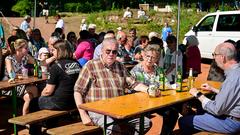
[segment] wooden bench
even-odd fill
[[[56,117],[67,114],[71,112],[75,111],[78,109],[74,109],[69,111],[64,111],[48,110],[42,110],[35,112],[27,114],[23,116],[20,116],[8,119],[8,122],[14,124],[23,125],[21,126],[26,126],[28,124],[33,124],[44,121],[45,120]]]
[[[193,135],[227,135],[225,134],[215,133],[203,131],[201,132],[199,132]]]
[[[95,126],[85,126],[82,122],[79,122],[71,124],[58,127],[50,129],[47,130],[47,133],[51,135],[70,135],[75,134],[73,135],[79,134],[77,135],[88,134],[103,134],[103,130],[99,127]]]

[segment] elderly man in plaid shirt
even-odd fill
[[[77,106],[85,102],[91,102],[99,100],[102,100],[123,95],[125,91],[125,88],[129,88],[133,89],[137,91],[147,92],[148,87],[141,83],[136,82],[131,76],[128,72],[126,68],[120,63],[116,61],[118,50],[118,44],[115,38],[109,38],[105,39],[104,38],[102,51],[100,59],[91,60],[85,65],[80,73],[77,81],[74,88],[75,92],[74,93],[75,101]],[[87,112],[79,108],[78,108],[83,124],[90,125],[97,125],[103,127],[104,123],[104,116],[93,112]],[[130,134],[128,130],[124,129],[125,133],[121,130],[119,125],[110,125],[107,130],[107,134],[111,134],[119,131],[123,134]],[[139,119],[134,119],[134,120],[127,121],[125,125],[131,129],[139,129]],[[145,117],[144,123],[145,131],[148,131],[151,125],[151,120]],[[110,117],[107,118],[107,123],[110,123],[114,121],[114,119]]]

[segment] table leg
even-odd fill
[[[16,117],[17,113],[17,93],[16,92],[17,88],[14,88],[12,91],[12,100],[13,104],[12,102],[13,106],[13,117]],[[12,125],[14,126],[14,135],[17,135],[18,133],[17,129],[17,125],[16,124]]]
[[[145,115],[141,114],[140,119],[140,126],[139,133],[140,135],[144,135],[144,116]]]
[[[104,125],[103,134],[106,135],[107,125],[107,117],[108,116],[104,115]]]

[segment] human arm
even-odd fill
[[[5,61],[5,66],[8,73],[9,75],[13,70],[15,72],[12,66],[12,63],[10,59],[6,58]]]
[[[45,61],[47,65],[48,65],[56,60],[56,57],[54,56],[49,57],[51,58],[46,59],[46,61]]]
[[[51,67],[49,71],[50,75],[49,73],[49,79],[48,77],[47,83],[45,87],[41,93],[41,96],[49,96],[53,94],[54,92],[58,87],[57,87],[61,80],[61,78],[60,80],[62,74],[60,73],[62,72],[60,68],[54,63]]]
[[[76,105],[80,114],[81,119],[84,125],[94,125],[94,124],[86,111],[80,108],[79,105],[83,104],[83,98],[81,94],[79,92],[75,91],[74,93],[74,97]]]
[[[41,96],[48,96],[52,95],[55,89],[55,86],[57,85],[47,84],[46,86],[41,93]]]
[[[201,85],[201,89],[214,92],[215,93],[219,93],[219,89],[217,89],[211,86],[207,83],[205,83]]]
[[[226,79],[225,81],[222,85],[221,89],[217,95],[216,96],[214,100],[211,100],[207,98],[203,95],[198,98],[202,103],[202,105],[203,109],[210,113],[211,113],[218,116],[222,115],[229,114],[239,101],[238,101],[240,93],[239,92],[240,88],[238,79],[234,78],[236,79],[229,79],[226,84]],[[190,90],[195,96],[198,91],[196,90]],[[230,80],[232,81],[229,81]]]
[[[80,114],[80,116],[82,120],[83,124],[88,125],[93,125],[93,123],[90,118],[86,111],[82,109],[79,108],[79,105],[83,104],[85,99],[83,98],[87,96],[82,96],[85,95],[88,93],[89,87],[88,87],[90,84],[90,73],[87,67],[89,63],[87,63],[83,68],[79,75],[79,76],[75,84],[74,89],[74,95],[75,103],[77,107]]]
[[[31,55],[27,54],[28,60],[28,64],[35,64],[35,60]]]

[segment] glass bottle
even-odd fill
[[[39,69],[37,69],[38,73],[37,71],[38,75],[37,73],[38,76],[36,77],[41,78],[42,78],[42,71],[40,67],[41,66],[36,67]]]
[[[188,83],[188,90],[189,90],[194,87],[194,82],[193,73],[193,69],[191,67],[189,70]]]
[[[179,65],[178,67],[177,74],[176,87],[176,92],[181,92],[182,90],[182,71]]]
[[[150,82],[148,90],[148,93],[150,97],[156,97],[157,83],[156,85],[155,77],[153,76],[151,76]]]
[[[159,71],[159,85],[160,83],[159,89],[163,91],[165,90],[165,78],[164,71],[162,67],[160,67],[158,73]]]
[[[34,77],[38,77],[38,66],[37,61],[35,61],[34,66]]]

